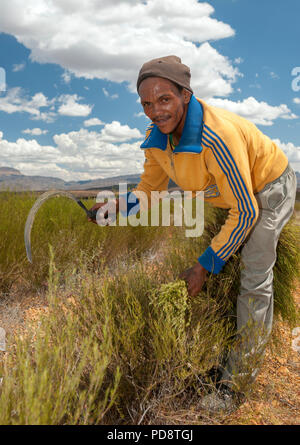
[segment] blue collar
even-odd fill
[[[201,103],[192,94],[189,104],[182,135],[179,143],[175,148],[173,152],[178,153],[184,152],[199,153],[202,151],[203,147],[201,146],[203,122],[203,109]],[[149,127],[150,133],[140,147],[143,149],[152,148],[158,148],[165,151],[168,143],[168,135],[162,133],[156,125],[152,123]]]

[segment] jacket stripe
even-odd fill
[[[215,152],[215,148],[211,146],[212,143],[208,140],[206,141],[208,141],[210,145],[207,144],[203,142],[201,143],[205,146],[206,146],[211,149],[220,167],[224,173],[231,187],[233,193],[236,199],[237,199],[239,212],[239,218],[237,228],[232,231],[229,239],[227,243],[223,248],[225,248],[228,243],[230,243],[235,233],[235,230],[239,228],[241,223],[244,225],[245,213],[245,211],[241,211],[240,203],[241,205],[241,202],[243,206],[243,202],[237,197],[235,188],[232,185],[232,176],[230,179],[231,174],[230,171],[228,175],[228,167],[225,171],[221,164],[222,160],[217,156]],[[222,250],[221,248],[218,252],[214,252],[218,255],[221,250]],[[207,139],[204,136],[203,134],[203,139]],[[223,259],[223,255],[219,257]],[[241,221],[241,218],[243,218],[243,221]]]
[[[246,186],[231,154],[227,147],[220,137],[215,133],[205,124],[203,134],[207,136],[206,140],[212,144],[214,148],[213,152],[217,160],[217,156],[223,160],[226,169],[229,174],[227,175],[222,167],[221,167],[227,178],[227,179],[231,178],[229,183],[234,194],[238,202],[238,208],[241,213],[240,203],[243,210],[243,216],[241,220],[240,216],[236,227],[232,232],[228,241],[217,253],[223,259],[230,256],[239,244],[245,239],[247,231],[251,226],[255,216],[255,209]],[[239,197],[239,200],[236,195],[235,189]],[[233,178],[234,175],[235,181]]]
[[[246,236],[248,230],[252,225],[256,215],[256,211],[254,207],[253,203],[251,199],[247,188],[238,168],[237,167],[233,157],[231,153],[226,145],[220,137],[215,133],[207,126],[205,127],[219,140],[228,156],[229,159],[231,159],[233,165],[240,179],[240,183],[244,192],[245,192],[246,196],[248,199],[248,201],[246,201],[247,205],[247,225],[244,232],[240,238],[238,240],[238,244],[241,244],[244,240]],[[226,256],[230,256],[233,249],[231,249],[231,252]],[[250,204],[250,209],[248,205],[248,204]]]
[[[232,156],[228,149],[224,143],[217,134],[213,132],[210,128],[206,126],[207,130],[206,134],[212,139],[214,147],[219,154],[217,147],[219,147],[221,153],[225,158],[231,168],[233,174],[236,180],[238,194],[242,204],[243,210],[243,217],[242,226],[239,225],[240,219],[238,224],[236,228],[232,231],[231,235],[228,241],[223,248],[218,251],[218,255],[222,252],[222,258],[229,257],[234,250],[245,238],[248,229],[252,224],[253,220],[255,216],[255,210],[247,189],[238,169]],[[208,133],[208,131],[217,137],[215,138]],[[229,183],[233,191],[232,184],[234,183]],[[240,181],[236,175],[236,171],[240,179]],[[252,209],[252,212],[249,206],[249,202]],[[246,204],[247,210],[245,209],[244,204]],[[245,222],[245,218],[247,218],[246,225]],[[222,145],[219,144],[218,139]],[[242,197],[240,194],[241,191]],[[247,199],[248,196],[249,201]],[[239,200],[238,205],[239,207]]]

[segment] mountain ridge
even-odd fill
[[[139,183],[141,173],[115,176],[108,178],[99,178],[90,180],[72,181],[64,181],[63,179],[52,177],[23,175],[19,170],[8,167],[0,167],[0,190],[25,191],[45,191],[51,189],[87,191],[88,190],[94,190],[98,188],[112,187],[120,183],[137,184]],[[300,172],[296,172],[297,184],[298,191],[300,188]],[[169,186],[177,185],[170,180]]]
[[[77,181],[65,181],[59,178],[34,175],[35,176],[23,175],[20,171],[6,167],[0,167],[0,190],[4,190],[8,189],[14,191],[45,191],[50,189],[71,190],[89,190],[98,188],[109,187],[119,184],[121,182],[133,184],[137,184],[140,180],[140,174],[121,175],[109,178],[100,178],[91,180]]]

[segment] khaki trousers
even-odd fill
[[[283,174],[277,179],[265,186],[263,190],[255,195],[259,208],[259,218],[249,235],[241,252],[241,258],[242,264],[240,294],[237,300],[237,333],[235,345],[229,353],[222,375],[222,381],[229,386],[236,384],[239,390],[253,382],[259,370],[259,364],[262,358],[266,342],[271,332],[273,317],[273,267],[276,261],[276,248],[281,231],[292,215],[294,208],[297,184],[296,175],[289,165]]]

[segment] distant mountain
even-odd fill
[[[138,184],[140,180],[140,174],[134,174],[130,175],[125,175],[102,179],[98,179],[86,181],[82,181],[66,182],[65,184],[66,190],[89,190],[96,189],[118,185],[119,183]]]
[[[81,181],[70,181],[68,182],[58,178],[52,177],[34,176],[24,175],[19,171],[15,169],[7,167],[0,167],[0,190],[25,191],[43,191],[52,189],[67,190],[90,190],[99,189],[116,185],[120,183],[137,184],[140,180],[140,174],[137,174],[118,176],[110,178]]]
[[[0,167],[0,176],[6,176],[17,175],[21,175],[21,172],[18,170],[13,168],[7,167]]]
[[[111,187],[120,183],[134,184],[138,184],[140,180],[140,174],[123,175],[110,178],[79,181],[65,181],[61,179],[53,177],[35,176],[24,175],[17,169],[6,167],[0,167],[0,190],[27,191],[43,191],[52,189],[65,190],[76,190],[81,191],[102,189],[107,187]],[[300,173],[296,171],[298,189],[300,189]],[[177,188],[177,186],[171,179],[169,183],[169,188]]]

